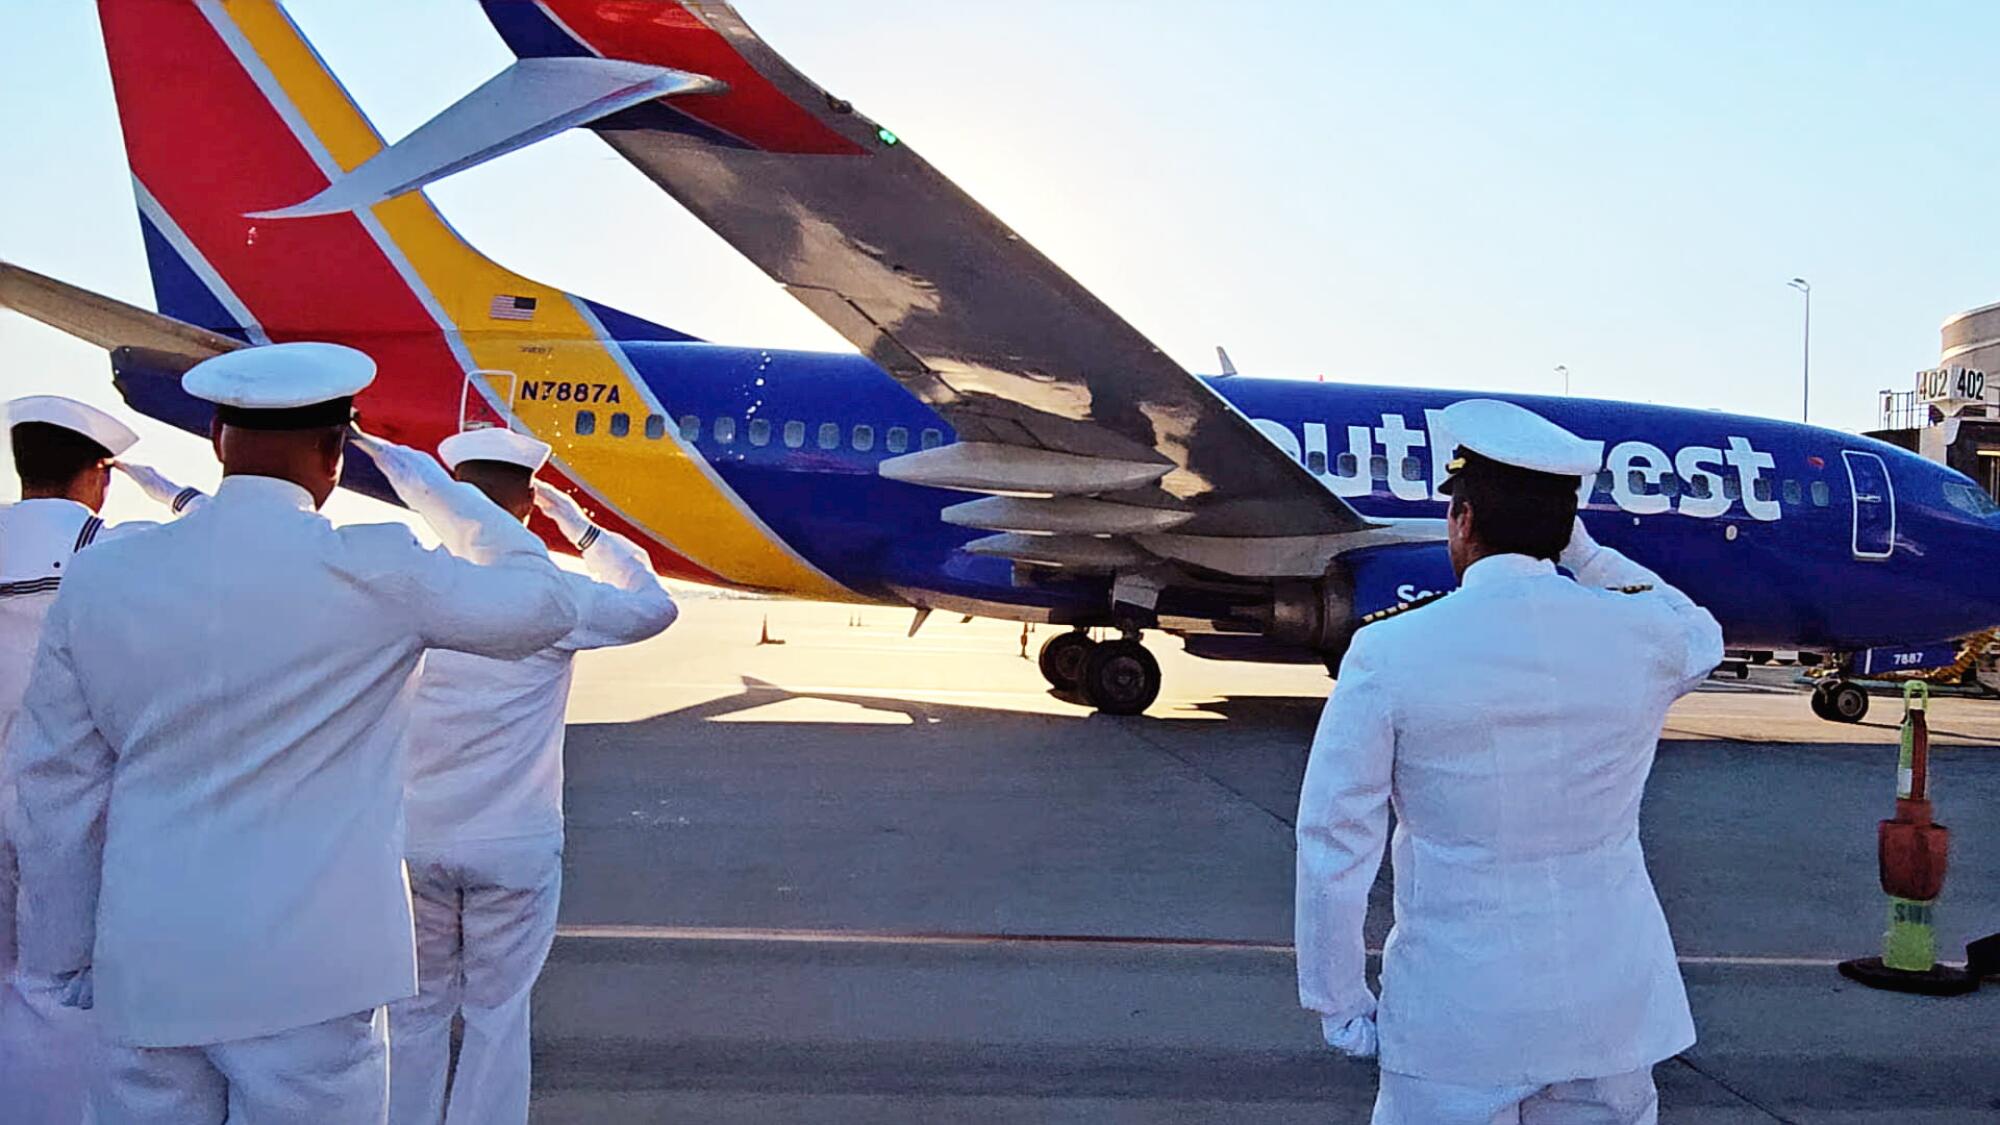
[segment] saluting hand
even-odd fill
[[[155,469],[147,465],[120,460],[113,460],[113,467],[122,472],[151,499],[158,503],[170,506],[182,501],[183,493],[190,492]]]
[[[1582,520],[1579,516],[1574,520],[1571,538],[1558,559],[1558,563],[1573,574],[1578,574],[1602,549],[1591,536]]]
[[[453,482],[440,463],[433,457],[418,450],[367,434],[355,427],[350,438],[354,444],[371,458],[398,494],[407,501],[411,498],[404,493],[413,486],[435,490],[448,486]]]
[[[533,482],[535,506],[555,523],[569,541],[580,546],[593,527],[592,522],[573,498],[566,493],[539,479]]]

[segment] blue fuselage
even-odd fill
[[[1833,430],[1721,413],[1578,399],[1502,395],[1606,446],[1607,467],[1591,488],[1583,510],[1594,535],[1655,569],[1716,613],[1736,646],[1845,649],[1965,634],[2000,622],[2000,600],[1988,589],[1988,561],[2000,553],[2000,521],[1970,479],[1891,445]],[[875,472],[881,460],[951,436],[949,426],[873,364],[858,356],[735,349],[686,342],[627,342],[626,352],[696,449],[772,529],[815,565],[853,590],[887,601],[909,601],[913,593],[1006,607],[1061,620],[1089,620],[1106,606],[1102,581],[1018,583],[1012,564],[958,551],[976,533],[941,522],[938,511],[966,496],[887,481]],[[1462,393],[1235,377],[1210,384],[1367,517],[1441,519],[1447,506],[1435,491],[1441,453],[1431,435],[1430,413],[1467,396]],[[751,428],[757,418],[769,422],[768,440],[757,444]]]

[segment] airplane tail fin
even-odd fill
[[[379,135],[275,0],[100,0],[99,9],[159,309],[168,316],[243,340],[330,339],[369,349],[386,371],[407,362],[411,370],[464,372],[480,366],[463,341],[476,335],[592,338],[605,334],[595,306],[501,268],[461,239],[420,192],[369,208],[312,218],[254,219],[246,216],[306,200],[383,148]],[[680,334],[648,325],[652,339],[688,339]]]

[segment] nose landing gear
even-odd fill
[[[1103,642],[1093,641],[1083,629],[1051,637],[1042,647],[1038,665],[1046,680],[1060,693],[1080,697],[1102,713],[1131,716],[1142,712],[1156,700],[1162,685],[1162,673],[1157,661],[1134,634]]]

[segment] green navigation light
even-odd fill
[[[878,138],[886,145],[893,146],[899,144],[899,138],[895,133],[886,127],[878,128]]]

